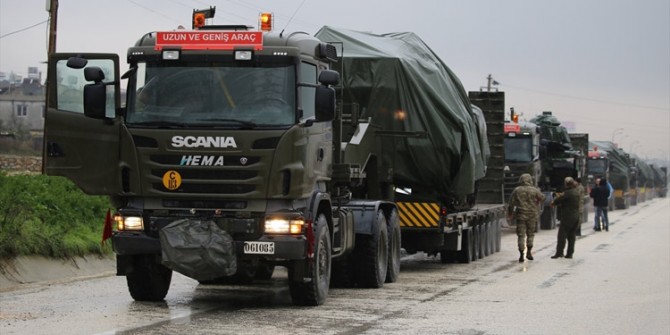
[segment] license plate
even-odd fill
[[[274,254],[274,242],[245,242],[244,247],[244,254]]]

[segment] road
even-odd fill
[[[502,251],[470,264],[441,264],[438,259],[421,254],[403,256],[399,281],[379,289],[332,289],[326,303],[316,308],[291,306],[285,271],[276,271],[272,280],[248,286],[208,286],[176,274],[165,303],[138,303],[129,298],[124,277],[108,277],[34,287],[0,294],[0,334],[15,334],[327,334],[589,334],[670,334],[670,198],[663,198],[644,202],[630,209],[610,212],[610,232],[593,232],[590,222],[582,225],[583,236],[577,240],[574,259],[550,259],[555,247],[556,230],[540,231],[536,237],[535,260],[517,263],[516,237],[511,228],[504,229]]]

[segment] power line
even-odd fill
[[[565,94],[555,93],[538,90],[519,87],[505,84],[506,85],[500,84],[500,86],[505,86],[516,89],[521,90],[548,95],[556,96],[570,99],[581,100],[600,103],[612,105],[625,106],[629,107],[647,109],[663,111],[669,111],[670,109],[666,107],[660,107],[640,105],[621,102],[602,100],[584,97],[574,96]]]
[[[22,32],[40,25],[48,22],[50,20],[48,19],[47,19],[43,21],[35,24],[28,27],[17,30],[3,35],[0,35],[0,39],[17,33]]]

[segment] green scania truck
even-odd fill
[[[44,173],[71,178],[85,193],[110,196],[113,206],[111,241],[117,260],[117,274],[126,278],[130,296],[139,301],[163,300],[169,289],[173,270],[204,283],[242,282],[271,277],[275,266],[286,266],[292,302],[299,305],[319,305],[325,301],[330,286],[378,288],[397,280],[400,271],[401,221],[404,216],[396,202],[396,194],[419,195],[440,206],[425,211],[436,227],[432,233],[442,240],[429,250],[467,253],[469,259],[473,246],[464,249],[461,238],[482,215],[468,221],[474,213],[449,221],[444,208],[465,202],[475,191],[475,177],[483,173],[481,148],[465,91],[446,84],[416,83],[417,75],[408,72],[405,78],[392,75],[383,55],[371,55],[372,63],[353,65],[345,60],[354,43],[345,36],[330,36],[326,27],[317,35],[270,31],[271,15],[265,14],[261,31],[247,26],[209,26],[198,24],[195,29],[154,32],[143,35],[127,53],[128,71],[121,75],[117,54],[56,53],[50,56],[48,71],[48,104],[45,123]],[[420,104],[446,94],[450,108],[443,109]],[[370,72],[370,65],[382,67]]]

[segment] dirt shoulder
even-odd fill
[[[10,259],[0,259],[0,292],[11,291],[35,286],[66,282],[105,276],[110,276],[115,275],[116,269],[115,256],[104,256],[90,255],[92,256],[79,257],[64,259],[55,259],[38,256],[22,256]]]

